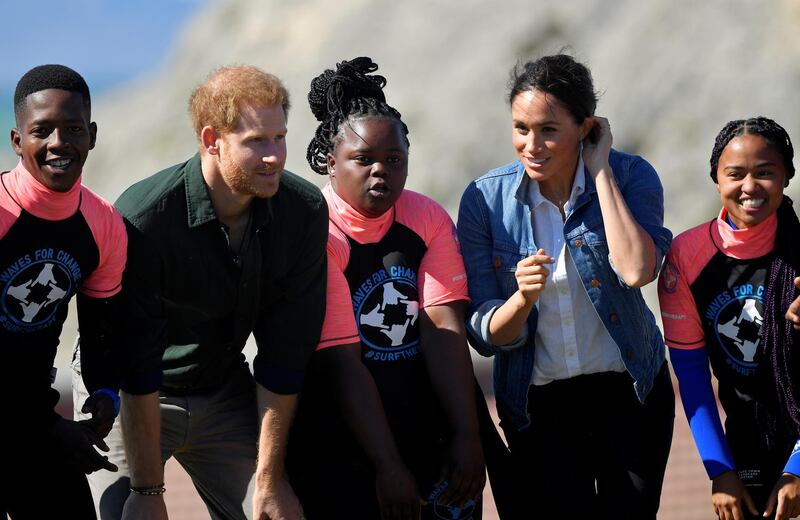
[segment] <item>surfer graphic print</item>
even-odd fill
[[[112,207],[78,182],[69,192],[55,193],[36,182],[20,163],[14,170],[0,174],[0,237],[3,246],[0,250],[0,339],[10,349],[42,349],[54,355],[69,300],[78,292],[93,298],[109,298],[120,291],[127,239],[122,220]]]

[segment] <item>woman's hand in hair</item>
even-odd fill
[[[715,512],[720,520],[744,520],[743,505],[754,515],[759,515],[752,499],[735,471],[731,470],[723,473],[713,478],[712,483],[712,502]]]
[[[613,137],[608,119],[604,117],[595,116],[587,118],[585,124],[590,125],[583,139],[583,157],[584,163],[593,179],[602,170],[610,171],[609,162],[609,155],[611,147],[613,143]]]
[[[800,330],[800,296],[798,296],[790,305],[786,313],[785,318],[792,323],[795,330]],[[800,290],[800,277],[795,277],[794,282],[795,286]]]
[[[768,501],[764,516],[766,517],[775,512],[775,520],[786,520],[800,516],[800,478],[790,473],[784,473],[775,485]]]

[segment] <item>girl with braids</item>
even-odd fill
[[[329,207],[328,280],[327,309],[321,339],[310,368],[290,440],[288,463],[291,481],[309,519],[410,519],[427,518],[479,519],[480,499],[484,483],[484,468],[474,396],[475,390],[463,323],[465,303],[468,299],[463,265],[448,214],[431,199],[404,189],[408,166],[408,130],[398,111],[387,104],[382,90],[386,82],[371,59],[363,57],[341,63],[312,80],[308,103],[320,124],[308,148],[308,161],[314,171],[331,176],[323,191]]]
[[[800,430],[798,333],[800,300],[796,298],[800,269],[800,225],[789,198],[782,194],[794,174],[792,144],[785,130],[771,119],[760,117],[729,122],[718,135],[712,153],[710,174],[720,194],[722,208],[716,219],[693,228],[676,237],[660,277],[659,292],[666,341],[678,380],[683,404],[696,444],[712,484],[712,504],[719,519],[728,520],[767,516],[782,520],[800,515],[800,443],[795,444]],[[709,364],[718,381],[719,398],[727,417],[724,433],[712,389]]]
[[[663,191],[655,170],[641,158],[612,149],[611,127],[606,119],[594,115],[597,100],[589,70],[568,55],[555,55],[528,62],[514,71],[508,100],[511,106],[512,140],[519,160],[490,171],[467,186],[459,210],[458,233],[467,270],[471,303],[467,328],[471,345],[481,354],[494,357],[494,386],[498,411],[517,470],[518,518],[655,519],[672,435],[674,399],[661,333],[638,288],[654,280],[672,235],[663,225]]]

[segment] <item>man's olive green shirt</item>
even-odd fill
[[[276,196],[266,199],[253,199],[250,221],[238,252],[230,250],[227,229],[216,216],[202,173],[199,154],[184,163],[175,165],[133,185],[120,196],[115,205],[125,218],[129,236],[129,255],[123,284],[126,315],[126,349],[129,354],[128,379],[142,381],[133,393],[149,393],[161,388],[183,394],[212,390],[222,384],[230,372],[245,363],[242,351],[251,331],[258,346],[253,368],[255,380],[269,390],[281,394],[297,393],[302,385],[305,366],[318,342],[325,311],[327,208],[320,191],[310,183],[284,170]]]

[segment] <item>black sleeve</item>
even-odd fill
[[[128,258],[123,276],[121,299],[122,333],[122,356],[123,368],[121,382],[121,389],[128,393],[140,395],[156,392],[162,383],[161,360],[167,344],[167,322],[161,295],[163,272],[162,263],[158,251],[144,234],[126,219],[125,222],[128,235]]]
[[[258,352],[254,361],[254,378],[266,389],[279,394],[294,394],[299,392],[303,384],[306,366],[318,343],[325,314],[326,293],[328,217],[327,206],[323,200],[304,227],[303,234],[295,250],[294,261],[287,276],[277,281],[275,289],[280,297],[263,306],[254,330],[254,334],[258,347]]]
[[[90,394],[101,388],[106,388],[118,393],[120,386],[120,294],[107,298],[93,298],[78,292],[76,300],[78,315],[78,325],[80,337],[81,365],[83,380]]]

